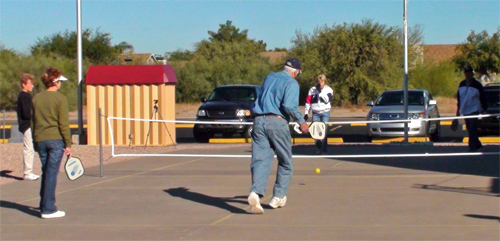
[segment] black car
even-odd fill
[[[261,92],[260,86],[256,85],[226,85],[215,88],[208,98],[201,98],[202,103],[197,112],[197,121],[204,121],[242,122],[253,122],[253,109],[256,101]],[[252,130],[252,125],[239,124],[195,124],[193,130],[193,134],[196,141],[205,143],[216,134],[222,134],[222,136],[227,138],[232,136],[237,133],[246,138],[249,138]]]
[[[488,106],[485,114],[500,114],[500,84],[488,84],[484,86],[484,90],[485,96]],[[496,133],[500,133],[500,116],[494,116],[492,117],[488,117],[479,119],[478,125],[478,129],[481,134]]]

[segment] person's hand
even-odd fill
[[[72,155],[71,148],[67,147],[63,149],[64,153],[64,154],[68,156],[68,158],[71,158]]]
[[[309,133],[309,127],[305,121],[304,124],[303,122],[300,126],[300,129],[302,133]]]
[[[327,103],[329,102],[329,97],[327,93],[325,91],[324,93],[319,95],[320,101],[326,104]]]
[[[308,114],[305,114],[303,118],[304,118],[305,121],[309,120],[308,119]]]

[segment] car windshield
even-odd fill
[[[489,107],[496,107],[500,106],[500,91],[496,90],[497,91],[485,91],[485,98],[487,103]]]
[[[384,92],[376,101],[375,105],[380,106],[402,105],[404,105],[403,98],[403,91],[400,91],[396,92],[392,91],[390,92]],[[409,91],[408,94],[408,105],[424,105],[424,97],[422,92],[420,91]]]
[[[223,88],[216,88],[209,97],[207,101],[255,101],[256,97],[255,89],[254,88],[246,87],[225,87]]]

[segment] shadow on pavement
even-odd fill
[[[3,177],[10,178],[21,181],[21,180],[25,180],[23,178],[11,175],[9,174],[13,172],[10,170],[3,170],[1,171],[0,172],[0,176]]]
[[[39,217],[40,217],[40,213],[38,208],[28,206],[15,203],[8,201],[3,200],[1,201],[0,202],[0,207],[5,208],[15,209],[32,216]]]
[[[248,214],[245,210],[238,208],[228,204],[229,202],[247,204],[246,200],[247,196],[237,196],[230,198],[214,197],[199,193],[189,191],[189,189],[184,187],[180,187],[176,188],[172,188],[163,191],[174,197],[178,197],[195,202],[216,207],[230,211],[231,213]],[[237,200],[242,199],[244,200]]]

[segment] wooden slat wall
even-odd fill
[[[101,120],[102,125],[101,129],[103,145],[111,145],[111,136],[106,118],[108,116],[143,119],[170,120],[175,120],[175,85],[120,85],[100,86],[87,85],[87,131],[88,145],[98,145],[99,141],[98,118],[97,114],[100,107],[103,118]],[[175,123],[152,122],[124,120],[111,120],[115,145],[152,146],[167,146],[176,144],[176,140]],[[154,110],[154,100],[158,100],[158,111],[153,116]]]

